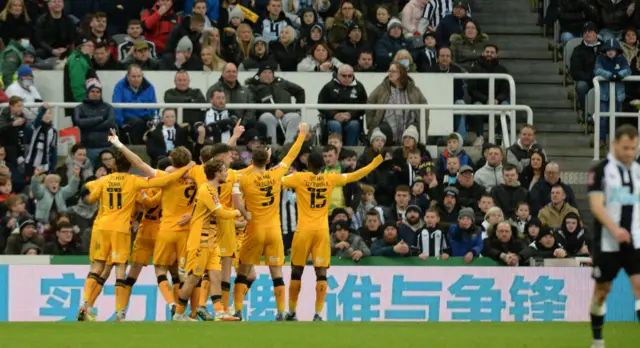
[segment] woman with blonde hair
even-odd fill
[[[0,37],[3,41],[6,47],[13,40],[27,39],[33,36],[33,24],[28,14],[23,0],[9,0],[0,15]],[[23,46],[26,44],[21,43]],[[25,43],[28,45],[28,41]]]
[[[407,72],[415,72],[417,71],[417,67],[414,61],[412,56],[409,52],[409,51],[405,49],[402,49],[397,52],[395,56],[394,55],[393,63],[398,63],[403,66],[409,71]]]
[[[225,54],[226,61],[233,63],[238,67],[244,60],[249,58],[254,42],[254,37],[252,27],[246,23],[241,23],[238,27],[235,35],[231,36],[228,43],[225,46],[226,50]]]
[[[216,54],[215,49],[211,46],[204,46],[201,51],[201,60],[203,64],[203,71],[222,71],[227,63],[221,57]]]
[[[269,42],[269,50],[280,67],[282,71],[296,71],[300,58],[300,50],[296,38],[296,30],[291,26],[286,26],[280,30],[280,35],[279,40]]]
[[[218,56],[222,57],[222,51],[220,37],[220,33],[218,28],[213,27],[211,28],[204,29],[201,39],[202,46],[209,46],[213,48],[215,52]]]
[[[490,226],[494,226],[501,222],[505,221],[504,214],[501,208],[495,206],[490,208],[485,215],[485,220],[481,223],[482,237],[483,239],[487,238],[487,232]]]

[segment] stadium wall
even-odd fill
[[[585,322],[589,320],[588,309],[593,286],[589,267],[562,268],[448,267],[409,267],[396,265],[390,266],[338,266],[330,268],[327,298],[324,316],[329,321],[559,321]],[[0,265],[0,321],[74,321],[80,304],[84,282],[88,269],[86,265]],[[167,308],[157,288],[157,282],[152,268],[148,267],[143,271],[134,288],[127,320],[166,321],[168,316]],[[258,277],[245,300],[245,318],[251,321],[272,321],[275,315],[275,302],[267,266],[257,266]],[[615,282],[608,304],[607,321],[635,321],[634,298],[626,275],[622,271]],[[300,295],[298,317],[302,320],[309,320],[313,317],[315,296],[313,267],[307,267],[303,277],[303,289]],[[115,301],[114,280],[112,275],[96,305],[98,320],[113,320]],[[289,268],[285,267],[285,279],[289,279]]]

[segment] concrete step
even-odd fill
[[[535,14],[528,12],[525,14],[521,14],[506,16],[496,15],[496,13],[488,12],[475,12],[472,7],[472,13],[473,19],[479,22],[482,30],[486,31],[485,26],[488,25],[513,26],[517,26],[536,27],[537,18]],[[499,6],[494,4],[493,6]]]
[[[584,158],[566,157],[551,157],[550,159],[554,161],[558,161],[560,164],[562,172],[572,172],[585,173],[593,166],[593,162],[589,160],[585,160]],[[581,182],[583,181],[581,177],[575,179],[570,181],[574,182]],[[545,147],[545,151],[549,152],[552,147]]]
[[[537,133],[537,134],[544,133],[561,133],[563,134],[572,133],[584,135],[584,129],[582,125],[575,123],[567,124],[563,124],[560,126],[556,124],[544,122],[535,122],[542,116],[539,114],[534,114],[534,123]],[[562,116],[567,117],[575,115],[571,112],[566,114],[569,116]]]
[[[547,49],[549,41],[548,39],[541,36],[537,36],[533,35],[525,38],[519,37],[515,37],[509,34],[502,35],[498,34],[494,34],[489,37],[491,43],[498,45],[498,47],[505,49],[516,50],[541,50],[548,54],[548,50]]]
[[[509,25],[507,26],[499,24],[494,24],[488,23],[486,24],[481,24],[481,30],[490,35],[497,34],[511,34],[520,36],[523,35],[536,35],[541,36],[542,31],[541,28],[533,26]]]
[[[543,133],[537,132],[536,137],[537,141],[545,148],[552,148],[556,147],[560,148],[565,147],[565,148],[580,147],[589,147],[589,138],[581,134],[559,133]]]
[[[540,48],[518,49],[514,49],[508,45],[505,47],[498,45],[500,51],[499,55],[501,59],[522,60],[549,60],[552,58],[552,54],[544,47]]]
[[[571,127],[579,127],[583,129],[583,126],[577,123],[577,114],[573,110],[570,101],[563,101],[563,108],[548,108],[527,104],[527,100],[525,97],[524,101],[520,99],[517,99],[517,103],[531,106],[534,113],[534,123],[537,127],[541,124],[548,124],[552,127],[556,127],[560,124],[564,127],[568,126]],[[555,128],[561,131],[562,128]]]
[[[534,74],[530,73],[526,74],[520,74],[510,73],[513,77],[517,84],[523,83],[528,84],[539,84],[543,85],[548,84],[555,84],[562,85],[562,76],[555,74]]]
[[[558,100],[568,102],[566,98],[566,88],[559,84],[537,85],[533,84],[520,84],[516,86],[516,96],[518,99],[523,98],[536,98],[546,100]]]
[[[523,74],[547,74],[557,72],[558,68],[558,64],[550,60],[546,61],[538,60],[509,60],[505,61],[501,61],[501,64],[506,67],[510,74],[518,75]]]
[[[548,149],[544,149],[549,157],[562,163],[563,158],[572,158],[593,159],[593,149],[589,147],[553,147]],[[601,150],[600,154],[602,159],[606,152],[603,150]]]
[[[517,98],[517,103],[527,105],[534,109],[534,115],[538,113],[535,112],[536,109],[541,110],[549,109],[556,110],[573,110],[572,104],[565,98],[563,99],[547,100],[534,97],[530,97],[526,96],[528,97]],[[572,118],[571,122],[575,122],[576,118]],[[535,115],[534,120],[536,119]],[[519,88],[518,86],[515,88]]]

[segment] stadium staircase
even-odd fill
[[[533,12],[531,0],[474,0],[473,18],[478,20],[482,31],[489,35],[490,42],[498,45],[502,62],[516,82],[517,104],[529,105],[534,110],[534,124],[537,130],[537,138],[547,152],[550,158],[560,164],[563,182],[570,184],[575,192],[578,203],[578,209],[589,227],[593,218],[588,210],[586,190],[586,173],[592,164],[593,150],[589,144],[590,138],[585,135],[583,127],[576,122],[577,118],[571,102],[567,98],[567,87],[563,87],[563,76],[559,74],[558,63],[553,61],[553,54],[547,49],[552,38],[542,36],[542,29],[536,25],[537,15]],[[519,115],[517,123],[522,124],[527,120]]]

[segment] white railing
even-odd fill
[[[516,111],[524,111],[527,115],[527,123],[533,124],[533,111],[529,106],[523,105],[467,105],[451,104],[447,105],[429,104],[410,104],[406,105],[388,104],[226,104],[227,109],[284,110],[300,110],[303,120],[305,112],[309,109],[365,110],[382,110],[390,108],[401,110],[420,110],[420,141],[425,144],[428,134],[426,126],[425,110],[454,110],[462,112],[466,115],[485,115],[490,114],[489,121],[490,142],[495,142],[494,117],[496,112],[501,113],[501,124],[504,146],[508,147],[512,143],[516,141],[515,125],[516,121]],[[173,108],[178,110],[178,122],[182,124],[182,114],[184,109],[209,109],[212,104],[205,104],[141,103],[112,103],[113,108],[132,109],[154,109]],[[47,104],[53,109],[53,124],[57,129],[58,117],[63,109],[76,107],[79,103],[52,102]],[[511,137],[505,120],[508,114],[512,131]],[[30,108],[40,106],[44,103],[24,104]],[[7,104],[0,104],[0,107],[7,107]]]
[[[638,127],[640,128],[640,112],[616,112],[616,99],[615,82],[609,82],[609,111],[603,113],[600,109],[600,97],[601,93],[599,81],[608,81],[599,75],[593,78],[594,91],[594,112],[593,116],[594,128],[594,156],[593,160],[596,161],[600,159],[600,149],[598,145],[600,132],[602,131],[600,125],[600,117],[609,117],[609,139],[612,144],[615,131],[615,117],[634,117],[638,118]],[[634,81],[640,81],[640,76],[630,76],[623,79],[625,82]]]

